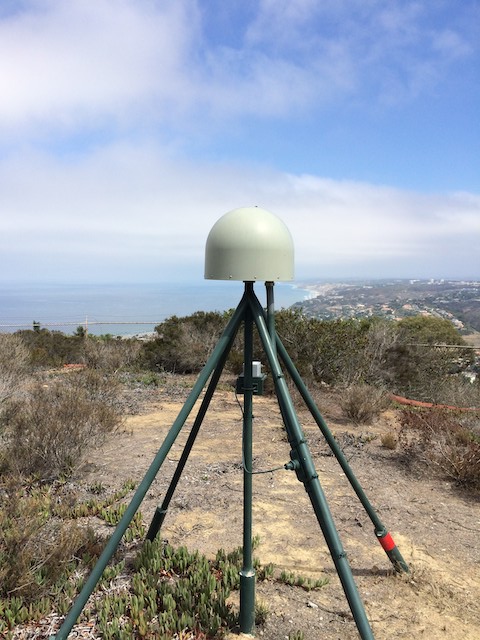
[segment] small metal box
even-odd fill
[[[259,376],[252,377],[252,389],[254,395],[263,395],[264,389],[264,382],[266,378],[266,374],[263,374]],[[236,385],[236,393],[240,395],[243,394],[245,389],[244,384],[244,375],[242,374],[237,378]]]

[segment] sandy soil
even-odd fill
[[[380,434],[396,430],[396,413],[389,410],[372,426],[361,428],[343,422],[333,404],[320,407],[369,498],[392,535],[411,570],[409,575],[396,575],[374,535],[373,526],[308,412],[298,411],[316,467],[376,639],[383,640],[406,638],[473,640],[480,638],[480,547],[477,534],[480,527],[480,502],[441,479],[428,479],[414,474],[398,461],[398,455],[381,447]],[[330,577],[328,586],[309,592],[274,581],[258,582],[257,598],[269,607],[266,624],[256,630],[256,635],[267,640],[287,639],[290,632],[302,630],[306,640],[348,640],[359,636],[319,526],[304,488],[294,473],[283,470],[254,475],[254,534],[261,538],[256,554],[262,564],[274,563],[278,574],[283,569],[314,578]],[[184,545],[212,556],[218,548],[232,549],[242,544],[242,461],[241,450],[242,413],[232,390],[223,384],[216,392],[160,534],[173,545]],[[140,415],[128,416],[123,433],[116,434],[102,449],[94,453],[78,473],[84,483],[101,482],[108,487],[118,487],[127,477],[140,482],[174,421],[189,390],[188,386],[174,398],[160,387]],[[256,397],[254,403],[254,469],[267,470],[289,462],[289,448],[275,398]],[[189,419],[171,450],[141,507],[147,525],[163,496],[182,450],[193,419]]]

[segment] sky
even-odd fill
[[[205,243],[210,229],[223,214],[238,207],[257,205],[278,215],[291,232],[295,248],[295,279],[396,278],[480,278],[480,2],[474,0],[89,0],[0,0],[0,282],[146,282],[203,279]]]

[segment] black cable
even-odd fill
[[[245,472],[251,475],[263,474],[272,473],[276,471],[283,470],[288,469],[286,464],[271,469],[265,470],[253,470],[248,469],[245,462],[244,451],[244,432],[242,432],[242,466]],[[237,392],[235,392],[235,398],[240,408],[242,415],[242,421],[244,417],[244,412],[243,407],[239,400]],[[242,429],[244,429],[244,423],[243,421]],[[252,421],[254,417],[252,414]]]

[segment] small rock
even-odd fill
[[[311,601],[308,601],[307,603],[307,607],[314,609],[318,609],[319,608],[317,604]]]

